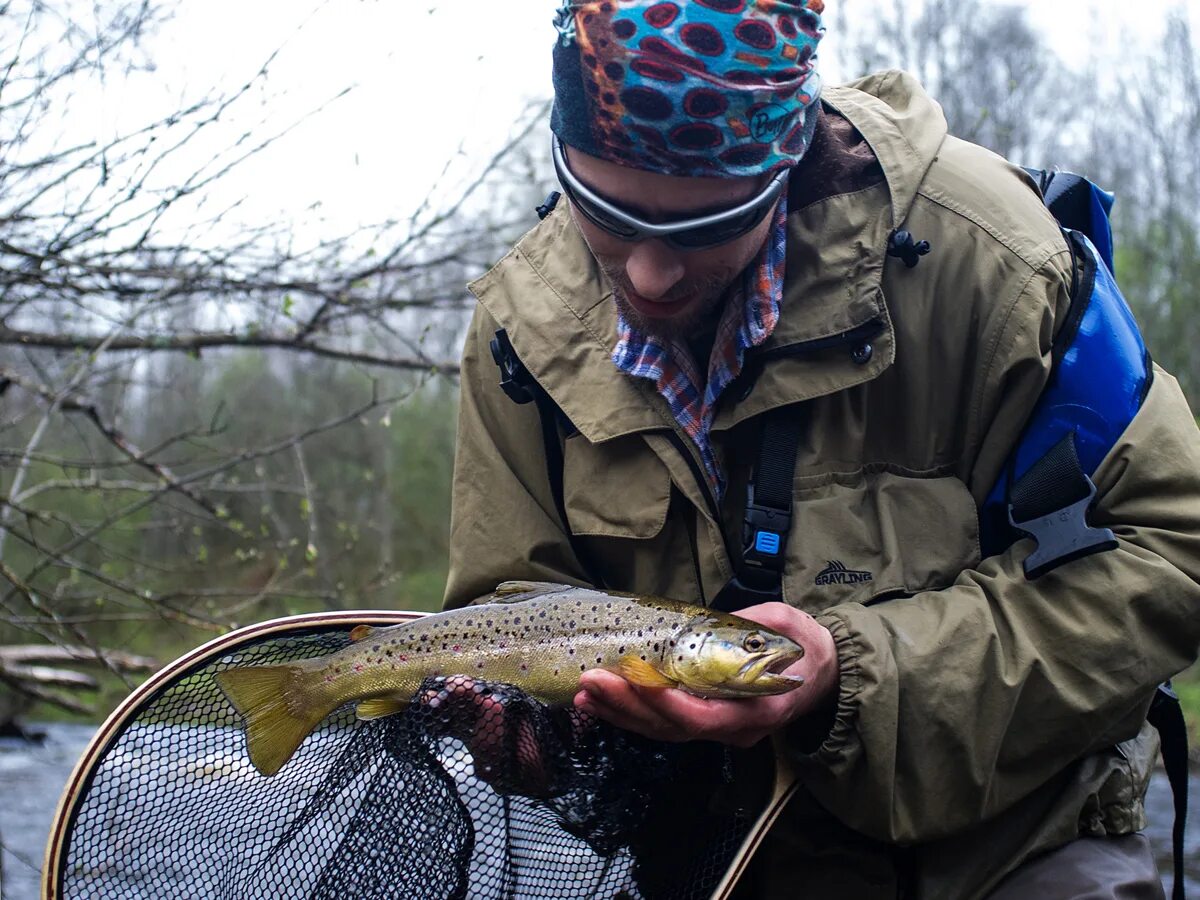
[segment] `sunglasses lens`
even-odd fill
[[[732,241],[746,234],[759,224],[771,205],[772,201],[763,203],[760,207],[721,223],[697,228],[683,230],[672,234],[670,238],[673,243],[682,248],[695,249],[714,246]]]
[[[635,239],[638,235],[638,231],[631,226],[609,215],[583,198],[572,196],[571,198],[575,205],[585,216],[590,221],[602,229],[622,239]]]

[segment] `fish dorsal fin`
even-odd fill
[[[362,640],[371,634],[376,628],[365,624],[360,624],[351,630],[349,634],[350,640],[354,642]]]
[[[488,602],[495,603],[507,603],[520,602],[537,597],[579,589],[564,584],[545,582],[521,581],[506,581],[497,586]]]
[[[408,706],[407,701],[391,697],[380,697],[361,701],[356,706],[356,717],[360,720],[372,720],[392,715],[402,711]]]
[[[678,683],[664,675],[649,662],[637,656],[625,656],[620,659],[617,668],[617,673],[633,684],[645,687],[660,688],[671,688],[676,687]]]

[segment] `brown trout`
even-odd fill
[[[580,673],[593,668],[609,669],[637,685],[680,688],[698,696],[732,698],[782,693],[800,686],[804,679],[782,673],[804,654],[803,648],[790,639],[748,620],[682,602],[543,583],[507,582],[498,587],[490,603],[448,611],[390,627],[359,626],[349,633],[353,644],[327,656],[280,665],[231,668],[215,676],[218,683],[245,721],[250,760],[263,775],[274,775],[325,717],[347,702],[355,702],[358,719],[374,719],[404,710],[427,676],[458,676],[511,684],[550,706],[569,706],[578,690]]]

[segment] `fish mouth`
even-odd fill
[[[773,680],[778,679],[795,679],[802,683],[803,679],[798,676],[789,676],[782,673],[805,654],[802,647],[794,649],[778,650],[771,653],[762,654],[749,660],[740,668],[738,675],[747,681],[752,682],[761,679]]]

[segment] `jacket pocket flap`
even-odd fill
[[[632,434],[595,445],[577,433],[566,440],[564,448],[564,500],[571,529],[576,535],[642,539],[652,538],[662,530],[666,519],[670,496],[670,477],[666,467],[647,447],[642,436]]]

